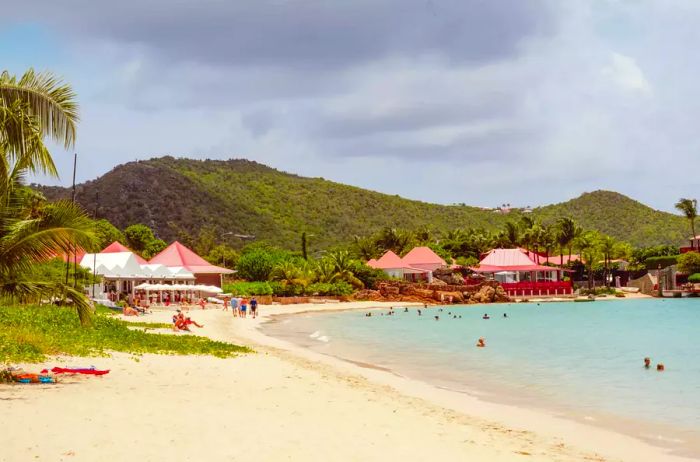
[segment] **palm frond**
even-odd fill
[[[40,303],[44,301],[65,300],[70,300],[75,307],[81,323],[84,327],[91,324],[91,319],[90,315],[92,307],[87,297],[76,289],[68,285],[61,283],[19,280],[17,281],[5,281],[0,284],[0,297],[6,297],[18,299],[23,302],[28,302],[28,301]]]
[[[30,69],[19,79],[5,71],[0,76],[0,100],[3,106],[8,106],[17,101],[25,102],[28,106],[29,114],[37,118],[42,134],[48,136],[68,149],[74,145],[76,134],[76,126],[79,119],[76,95],[70,86],[49,72],[36,73],[33,69]]]

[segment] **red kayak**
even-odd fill
[[[75,374],[98,375],[104,375],[110,372],[110,370],[99,370],[92,368],[63,368],[55,367],[50,370],[56,374],[66,373]]]

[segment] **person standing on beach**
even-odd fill
[[[250,304],[251,314],[253,318],[256,318],[257,314],[257,307],[258,303],[255,297],[253,297],[250,302]]]
[[[240,311],[240,316],[245,318],[246,317],[247,305],[247,300],[248,299],[244,298],[241,300]]]
[[[231,306],[232,314],[234,317],[238,317],[239,313],[239,300],[236,296],[231,299]]]
[[[228,297],[224,297],[223,302],[223,311],[227,311],[228,309],[229,303],[229,299]]]

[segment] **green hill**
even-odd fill
[[[500,228],[507,220],[519,220],[519,211],[504,214],[465,205],[439,205],[410,200],[316,178],[308,178],[282,172],[249,160],[195,160],[164,157],[120,165],[98,179],[78,185],[76,199],[89,211],[94,210],[99,192],[99,217],[106,218],[120,228],[136,223],[143,223],[153,228],[161,239],[169,241],[185,233],[196,235],[202,226],[212,226],[219,231],[253,235],[284,247],[297,248],[302,231],[308,233],[311,246],[320,249],[350,240],[354,235],[367,235],[387,226],[410,229],[426,227],[437,231],[468,227]],[[655,210],[615,192],[597,191],[566,202],[534,209],[532,215],[546,223],[562,216],[571,216],[585,228],[596,229],[636,245],[680,244],[688,233],[686,219]],[[68,188],[37,186],[50,199],[70,197]]]

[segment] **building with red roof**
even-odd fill
[[[384,270],[390,277],[399,278],[415,282],[421,280],[431,282],[433,271],[438,268],[446,266],[445,261],[438,256],[430,249],[426,247],[418,247],[413,249],[402,258],[390,250],[377,260],[372,259],[367,262],[367,265],[373,268]]]
[[[472,270],[497,280],[510,296],[555,295],[572,294],[572,286],[570,281],[563,281],[562,274],[563,270],[556,267],[542,265],[536,262],[535,254],[519,248],[513,249],[498,248],[490,251],[483,257],[478,266]]]
[[[136,260],[138,264],[143,265],[148,263],[146,259],[143,258],[124,245],[117,241],[115,241],[109,245],[100,252],[100,253],[104,254],[109,253],[114,253],[129,252],[133,253]]]
[[[232,274],[234,271],[229,269],[213,265],[208,262],[198,255],[193,251],[177,241],[175,241],[165,249],[149,261],[149,264],[161,264],[167,267],[182,267],[194,274],[196,284],[214,285],[218,287],[222,287],[222,274]]]

